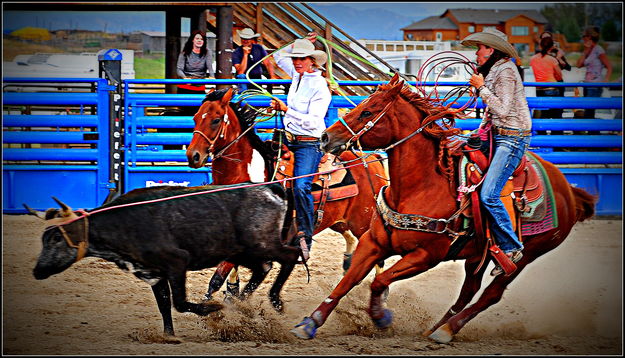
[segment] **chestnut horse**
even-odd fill
[[[212,168],[213,184],[231,184],[250,181],[254,165],[252,163],[254,150],[260,153],[264,160],[264,173],[260,176],[265,181],[272,176],[275,152],[261,140],[251,127],[256,118],[256,112],[238,103],[230,103],[233,95],[233,89],[210,92],[194,116],[195,125],[193,138],[186,151],[189,167],[198,168],[204,166],[209,155],[213,155]],[[323,217],[315,229],[314,235],[329,227],[342,235],[346,241],[346,250],[344,256],[343,267],[346,271],[351,261],[351,256],[359,237],[368,229],[371,216],[375,209],[375,194],[387,183],[385,169],[379,157],[369,159],[366,168],[362,165],[351,166],[350,171],[358,187],[358,195],[343,199],[325,202]],[[212,293],[220,288],[224,280],[234,265],[226,262],[220,264],[210,283],[206,297],[211,298]],[[351,165],[359,163],[357,154],[346,152],[339,157],[343,161],[354,161]],[[381,272],[381,267],[377,264],[376,272]],[[236,270],[230,277],[235,280]]]
[[[567,236],[576,222],[585,220],[594,214],[595,198],[583,190],[570,185],[561,171],[552,164],[539,158],[551,182],[557,209],[558,227],[540,234],[524,236],[524,256],[517,264],[517,270],[509,276],[501,275],[495,277],[474,304],[468,306],[480,288],[483,276],[489,261],[480,264],[486,247],[472,238],[454,257],[447,257],[452,242],[451,219],[458,213],[457,192],[458,183],[454,170],[460,154],[454,156],[455,149],[447,144],[460,130],[452,127],[459,116],[454,111],[421,97],[398,79],[397,74],[389,83],[381,86],[347,115],[342,123],[337,122],[326,130],[322,136],[322,147],[325,151],[337,153],[349,146],[356,138],[366,148],[387,150],[391,185],[382,194],[388,206],[398,213],[411,214],[436,227],[442,222],[445,229],[429,229],[431,225],[415,225],[419,231],[396,228],[387,224],[379,213],[373,216],[369,230],[361,237],[353,256],[352,264],[330,295],[307,317],[290,331],[300,338],[310,339],[345,295],[364,278],[375,263],[394,255],[400,255],[401,259],[373,279],[368,314],[379,328],[388,327],[392,321],[392,313],[383,307],[381,295],[391,283],[420,274],[449,259],[465,259],[465,279],[458,299],[437,323],[423,334],[441,343],[449,342],[458,331],[475,316],[500,300],[506,287],[535,259],[557,247]]]

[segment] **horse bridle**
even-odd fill
[[[209,144],[208,152],[212,152],[214,145],[218,138],[223,138],[225,135],[226,128],[229,124],[230,122],[228,118],[228,116],[227,109],[224,115],[218,131],[215,136],[212,140],[207,137],[203,132],[196,130],[193,131],[193,135],[198,134],[206,140]],[[204,113],[202,116],[203,120],[206,117],[207,113]]]
[[[352,136],[345,144],[345,148],[349,148],[353,143],[353,142],[358,141],[361,136],[374,127],[377,123],[386,113],[390,107],[397,100],[395,98],[385,106],[375,119],[366,123],[364,127],[360,129],[356,134],[343,119],[339,117],[339,121],[345,126]],[[384,152],[404,142],[412,137],[417,134],[421,132],[430,124],[435,121],[431,120],[432,121],[428,121],[416,130],[407,136],[383,149]],[[426,116],[422,122],[430,118],[430,116]]]
[[[376,197],[376,207],[378,212],[386,223],[398,229],[428,232],[442,234],[446,233],[455,238],[459,237],[462,233],[456,232],[449,228],[449,224],[454,220],[465,210],[468,205],[468,201],[447,219],[435,218],[414,214],[405,214],[394,211],[390,208],[384,199],[383,193],[386,186],[383,186]],[[369,130],[385,115],[389,108],[396,100],[395,98],[393,101],[389,102],[375,119],[366,123],[364,127],[355,133],[343,119],[339,119],[353,136],[346,142],[346,149],[350,147],[353,141],[357,141],[361,136]],[[436,120],[428,120],[434,115],[429,115],[424,118],[420,127],[405,137],[383,149],[385,152],[404,142],[423,131],[429,125]]]
[[[339,121],[343,124],[352,136],[345,144],[346,148],[349,148],[353,142],[358,141],[360,137],[373,127],[386,113],[390,107],[395,101],[395,99],[388,103],[374,120],[367,122],[364,127],[360,129],[356,134],[343,119],[344,118],[339,117]],[[364,100],[367,101],[368,99]]]

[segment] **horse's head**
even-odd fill
[[[336,154],[345,150],[357,140],[366,148],[380,148],[389,143],[391,132],[386,114],[395,103],[404,85],[404,81],[399,81],[399,76],[396,74],[387,85],[379,86],[374,93],[364,100],[344,117],[325,130],[321,138],[321,145],[323,150]]]
[[[217,149],[218,142],[223,142],[224,145],[227,144],[225,137],[229,127],[232,123],[237,121],[236,116],[234,115],[229,103],[233,95],[233,89],[213,91],[206,96],[198,111],[193,118],[195,125],[192,139],[187,148],[186,154],[190,168],[200,168],[206,163],[209,153]]]

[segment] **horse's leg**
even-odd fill
[[[239,291],[239,283],[238,266],[234,266],[234,267],[228,276],[228,279],[226,285],[225,300],[228,301],[234,297],[238,298],[240,296]]]
[[[344,255],[343,266],[344,274],[346,273],[351,264],[353,253],[358,243],[358,240],[349,229],[345,229],[340,231],[346,242],[346,247]],[[383,260],[381,262],[375,265],[376,276],[377,275],[382,272]],[[331,228],[337,231],[339,231],[332,226]]]
[[[371,285],[371,297],[368,312],[375,324],[380,328],[386,328],[392,323],[392,315],[390,310],[384,308],[382,303],[383,295],[391,283],[403,279],[410,278],[431,268],[432,265],[428,259],[428,252],[420,247],[415,250],[405,255],[391,267],[375,277]]]
[[[445,323],[453,316],[465,308],[468,303],[470,302],[481,287],[482,279],[486,269],[488,261],[484,263],[478,272],[474,274],[475,269],[479,266],[480,261],[472,261],[466,260],[464,265],[465,273],[465,278],[458,298],[456,301],[439,321],[430,329],[424,332],[422,336],[428,336]]]
[[[370,231],[367,231],[361,238],[358,246],[353,255],[353,263],[332,292],[313,312],[310,317],[305,317],[304,320],[297,325],[290,331],[300,338],[307,339],[314,338],[317,328],[323,325],[327,319],[329,315],[338,304],[341,298],[344,296],[366,276],[377,262],[386,258],[386,251],[379,246],[370,235]]]
[[[345,240],[346,244],[343,261],[343,274],[346,273],[351,264],[353,253],[358,243],[358,240],[352,233],[349,229],[345,229],[341,233]]]
[[[451,341],[456,333],[465,325],[478,314],[500,301],[505,289],[519,274],[531,260],[526,260],[526,255],[516,264],[518,269],[509,276],[501,275],[495,277],[493,281],[487,286],[482,294],[476,302],[449,318],[446,323],[436,329],[429,337],[430,338],[440,343],[447,343]]]
[[[207,291],[204,298],[211,301],[213,293],[218,291],[222,286],[228,274],[235,266],[232,262],[222,261],[217,267],[215,272],[211,278]]]

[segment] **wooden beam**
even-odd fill
[[[261,35],[260,38],[260,43],[262,44],[264,40],[263,39],[264,26],[263,19],[263,13],[262,9],[263,7],[263,3],[259,2],[258,2],[256,6],[256,33],[258,33]]]
[[[217,17],[216,21],[218,30],[217,35],[217,44],[216,53],[217,63],[216,78],[221,79],[232,78],[232,53],[233,49],[232,42],[232,31],[233,9],[229,6],[217,8]],[[218,89],[226,87],[230,87],[230,85],[217,85]]]
[[[181,51],[181,46],[180,42],[181,34],[181,19],[180,14],[172,9],[172,10],[166,12],[166,29],[165,58],[166,63],[165,70],[165,78],[172,79],[178,78],[176,71],[178,57]],[[166,87],[166,93],[176,93],[176,86],[169,83]]]

